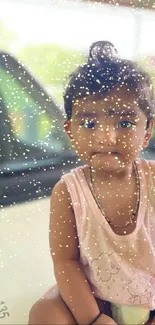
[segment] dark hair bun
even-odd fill
[[[90,59],[97,62],[95,63],[101,63],[106,60],[114,60],[119,59],[119,57],[118,53],[116,49],[112,43],[108,41],[97,41],[92,44],[89,51],[89,59]]]

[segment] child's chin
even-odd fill
[[[91,160],[93,164],[97,165],[113,167],[113,168],[118,167],[120,166],[122,162],[121,163],[121,159],[120,155],[116,154],[96,154],[92,156]]]
[[[120,159],[117,160],[112,158],[110,159],[92,159],[91,161],[91,165],[94,169],[103,171],[112,172],[116,171],[124,166],[123,165],[123,164]]]

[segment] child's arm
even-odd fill
[[[52,192],[51,199],[50,226],[50,231],[49,235],[50,245],[54,266],[55,275],[60,292],[60,294],[72,313],[78,324],[87,324],[93,320],[99,313],[99,309],[95,299],[92,293],[91,288],[81,267],[79,259],[80,254],[74,214],[71,205],[70,197],[65,184],[63,181],[57,183]],[[115,324],[115,322],[109,317],[105,315],[105,323],[108,324],[108,318],[109,320],[109,324]],[[98,320],[96,324],[100,324],[102,323]],[[103,316],[101,316],[103,321]]]

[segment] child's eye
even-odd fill
[[[95,127],[95,122],[88,120],[86,120],[80,124],[86,128],[91,128],[91,129]]]
[[[134,124],[132,122],[128,121],[121,121],[118,125],[119,127],[124,128],[129,128],[133,126]]]

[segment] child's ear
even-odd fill
[[[72,139],[73,141],[73,136],[71,132],[71,121],[65,121],[64,124],[64,128],[67,134],[71,141]]]
[[[152,118],[149,122],[148,128],[146,130],[144,139],[143,148],[146,148],[148,146],[150,139],[151,138],[154,126],[154,121]]]

